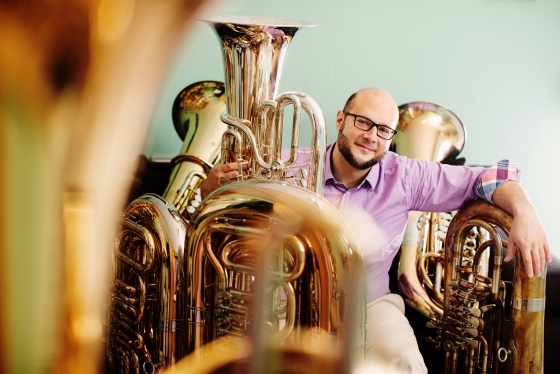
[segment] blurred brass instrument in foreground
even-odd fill
[[[411,212],[407,231],[417,231],[418,244],[403,244],[400,255],[398,286],[408,305],[429,318],[428,327],[436,329],[435,336],[427,339],[445,354],[444,373],[543,373],[543,359],[545,286],[545,271],[541,277],[530,278],[526,276],[520,251],[516,251],[513,281],[502,280],[503,249],[512,223],[512,217],[496,206],[482,201],[477,201],[464,207],[458,212]],[[415,158],[439,161],[456,156],[463,147],[465,136],[464,130],[458,118],[448,110],[433,103],[415,102],[400,106],[399,132],[393,145],[398,153]],[[462,369],[459,362],[465,363]]]
[[[0,239],[2,249],[0,253],[0,373],[97,373],[102,370],[104,309],[110,261],[110,247],[115,231],[114,217],[125,205],[133,174],[132,160],[142,151],[157,93],[173,51],[202,3],[212,3],[204,0],[77,0],[0,0],[0,149],[4,152],[0,158]]]
[[[280,352],[308,342],[304,356],[329,348],[337,371],[348,371],[347,362],[351,354],[363,358],[365,346],[365,276],[363,260],[354,243],[353,234],[339,212],[320,196],[326,136],[323,115],[315,102],[305,94],[290,92],[277,95],[276,90],[286,49],[296,32],[309,24],[281,19],[238,17],[218,17],[208,21],[215,29],[221,41],[226,75],[225,90],[226,110],[221,116],[228,128],[221,132],[213,125],[210,104],[190,120],[189,128],[175,121],[177,132],[186,136],[180,159],[188,162],[175,168],[164,197],[148,194],[133,201],[123,214],[117,242],[107,354],[113,370],[123,372],[154,372],[163,368],[173,371],[177,361],[189,354],[204,360],[206,346],[224,347],[225,342],[235,350],[250,346],[253,372],[263,372],[264,349],[282,343],[273,351]],[[236,161],[238,165],[237,183],[227,183],[193,209],[189,209],[196,197],[196,186],[205,178],[215,154],[208,143],[219,144],[222,162]],[[313,129],[308,165],[295,165],[299,149],[300,116],[302,111],[309,115]],[[289,159],[281,159],[284,106],[293,105],[292,139]],[[200,81],[199,87],[184,95],[195,103],[201,98],[193,93],[202,90],[211,96],[222,89]],[[213,126],[211,133],[221,138],[198,137],[208,122]],[[197,164],[203,169],[184,173],[176,168]],[[209,118],[193,129],[194,117]],[[192,153],[205,150],[211,157]],[[220,104],[214,99],[209,101],[215,109]]]

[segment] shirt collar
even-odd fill
[[[355,189],[359,189],[363,187],[368,187],[373,190],[373,186],[375,186],[378,180],[380,165],[383,161],[383,160],[372,167],[364,179]],[[331,161],[332,157],[332,152],[336,143],[332,143],[327,146],[326,152],[326,156],[324,174],[325,184],[329,182],[329,179],[333,183],[340,183],[334,177],[332,173]]]

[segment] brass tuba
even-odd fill
[[[326,137],[324,116],[313,99],[299,92],[276,93],[284,55],[292,38],[300,28],[311,25],[291,20],[242,17],[217,17],[208,21],[215,29],[221,43],[225,67],[226,109],[221,118],[228,126],[222,140],[222,162],[236,161],[238,165],[237,183],[227,183],[208,197],[192,216],[189,228],[188,252],[184,259],[188,287],[183,288],[185,315],[184,354],[192,353],[218,338],[258,341],[259,330],[265,325],[271,340],[296,343],[311,333],[314,343],[323,340],[339,340],[363,356],[365,345],[365,304],[364,267],[362,257],[356,251],[351,231],[339,212],[320,196]],[[282,158],[282,135],[286,105],[293,105],[292,134],[289,157]],[[299,149],[299,129],[301,112],[308,114],[312,128],[312,145],[304,150]],[[308,153],[308,164],[296,164],[300,150]]]
[[[123,372],[153,372],[174,366],[177,361],[187,355],[204,356],[203,346],[228,341],[243,345],[251,344],[255,353],[270,342],[279,342],[285,347],[300,345],[303,340],[310,343],[306,350],[324,346],[325,342],[338,342],[339,362],[345,362],[350,351],[354,356],[363,357],[365,346],[365,276],[363,260],[354,243],[353,234],[339,212],[320,196],[326,136],[323,115],[316,103],[306,94],[291,92],[277,95],[276,90],[286,49],[296,32],[307,24],[291,20],[241,17],[221,17],[210,20],[221,40],[225,67],[225,94],[226,110],[221,116],[225,130],[211,130],[221,138],[189,140],[188,131],[179,121],[175,123],[179,134],[187,134],[184,139],[204,149],[214,142],[220,149],[222,162],[228,162],[232,153],[239,166],[237,183],[226,184],[201,202],[197,202],[196,188],[205,177],[213,159],[191,154],[184,146],[177,166],[186,169],[174,171],[164,197],[148,194],[134,200],[123,214],[115,250],[116,254],[107,348],[107,354],[113,370]],[[292,137],[289,157],[283,159],[281,153],[284,110],[286,105],[293,105]],[[301,112],[308,113],[312,127],[312,145],[306,150],[299,149],[299,127]],[[212,95],[223,90],[203,83],[189,92],[202,91],[212,103],[205,108],[221,106]],[[308,164],[296,164],[297,155],[302,151],[308,153]],[[248,165],[244,173],[241,165]]]
[[[445,373],[543,373],[543,359],[545,287],[545,272],[539,277],[527,278],[519,250],[516,254],[513,280],[504,280],[502,268],[503,251],[512,223],[511,216],[498,207],[484,201],[476,201],[455,212],[412,212],[407,230],[417,231],[418,245],[402,245],[399,266],[399,289],[408,305],[429,318],[428,327],[436,329],[436,335],[427,339],[444,352],[445,360],[444,367]],[[396,152],[412,157],[440,161],[455,158],[462,148],[466,137],[462,124],[451,111],[433,103],[417,102],[400,105],[399,134],[392,147]],[[459,362],[464,362],[464,367],[460,368]]]
[[[513,281],[502,280],[502,266],[503,248],[508,245],[506,239],[512,226],[512,217],[500,208],[483,201],[477,201],[462,208],[451,222],[445,243],[444,311],[442,316],[429,322],[427,326],[437,329],[435,340],[436,348],[445,352],[445,373],[457,373],[460,354],[463,353],[464,372],[523,374],[532,373],[543,373],[544,312],[545,304],[546,268],[539,277],[527,278],[520,251],[516,251]],[[493,267],[490,276],[483,276],[481,258],[486,251],[492,253]],[[471,253],[471,245],[465,245],[473,231],[482,228],[489,234],[486,238],[479,236],[475,238],[474,253]],[[472,259],[466,267],[463,260],[472,254]]]
[[[172,115],[174,126],[183,143],[181,153],[171,160],[172,172],[166,190],[161,197],[154,194],[146,194],[132,201],[118,219],[120,227],[115,242],[111,297],[107,335],[107,357],[111,371],[131,373],[152,373],[172,365],[182,356],[177,345],[177,335],[182,327],[181,308],[177,301],[181,287],[185,285],[184,273],[181,262],[184,257],[188,219],[201,202],[199,187],[209,170],[219,159],[222,134],[227,126],[218,119],[225,106],[224,83],[213,81],[201,81],[189,85],[178,94],[173,104]]]
[[[192,84],[183,89],[177,96],[173,104],[172,111],[173,122],[176,130],[183,143],[180,154],[174,157],[171,161],[172,172],[166,189],[162,197],[169,202],[187,219],[194,211],[201,201],[199,187],[212,167],[220,158],[220,139],[227,126],[220,119],[220,114],[225,110],[225,88],[224,83],[216,81],[201,81]]]
[[[448,224],[451,218],[456,212],[411,212],[407,226],[405,237],[411,237],[416,239],[417,243],[402,244],[398,272],[398,287],[406,303],[422,314],[431,317],[441,316],[443,312],[443,295],[441,291],[443,271],[444,249],[444,243]],[[461,151],[466,140],[466,131],[460,120],[452,111],[438,104],[427,102],[411,102],[399,106],[399,120],[397,126],[398,132],[393,140],[391,147],[397,153],[411,158],[441,162],[447,159],[454,159]]]

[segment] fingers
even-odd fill
[[[508,240],[508,244],[506,256],[504,260],[504,262],[508,262],[514,257],[516,250],[516,246],[512,239],[509,242]]]
[[[547,263],[551,263],[552,261],[552,257],[550,247],[548,244],[548,242],[546,242],[544,246],[545,258]]]
[[[516,251],[520,251],[521,256],[521,260],[524,264],[525,272],[528,277],[539,276],[545,269],[545,261],[550,262],[552,258],[545,232],[534,210],[530,209],[521,213],[514,217],[508,240],[508,252],[505,261],[508,261],[513,258]]]
[[[541,273],[543,269],[541,268],[543,267],[539,250],[540,249],[534,248],[530,251],[531,253],[532,267],[533,273],[532,275],[526,274],[530,277],[533,275],[540,276]],[[527,264],[526,267],[527,269]]]
[[[221,181],[224,179],[229,180],[235,180],[238,175],[238,162],[232,162],[225,164],[219,164],[213,167],[208,174],[206,180],[202,183],[201,187],[201,196],[203,199],[211,193],[223,185]],[[247,169],[247,165],[245,163],[242,167],[243,171]]]
[[[532,249],[529,249],[530,245],[527,245],[526,249],[517,248],[517,244],[513,249],[510,248],[511,242],[508,246],[507,255],[504,260],[506,262],[510,261],[513,257],[516,250],[520,250],[522,260],[524,263],[525,271],[526,275],[530,278],[534,276],[541,276],[541,274],[545,269],[545,261],[550,263],[549,256],[551,259],[550,250],[548,247],[542,246],[533,246]]]

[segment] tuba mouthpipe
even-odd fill
[[[236,160],[234,161],[240,162],[243,158],[242,149],[243,151],[243,140],[241,135],[239,132],[232,129],[226,129],[223,134],[222,139],[222,146],[221,150],[222,154],[221,158],[223,163],[227,163],[226,162],[229,158],[229,149],[227,140],[229,136],[234,137],[236,142],[235,147],[235,154]]]
[[[283,128],[284,108],[287,102],[291,102],[293,105],[292,136],[290,150],[290,158],[282,163],[287,167],[293,165],[297,158],[298,152],[300,128],[301,114],[301,103],[297,95],[290,93],[283,93],[276,98],[277,106],[277,111],[276,128]],[[277,154],[282,150],[277,148],[275,154]],[[280,147],[281,143],[277,145]]]
[[[248,139],[250,144],[254,150],[258,149],[257,142],[255,136],[250,128],[251,123],[249,121],[237,118],[231,117],[227,112],[223,112],[221,116],[222,121],[227,124],[236,127],[243,132]],[[263,160],[258,152],[254,152],[254,156],[258,164],[263,168],[270,169],[272,163],[268,163]]]
[[[218,278],[217,287],[219,291],[225,291],[227,284],[227,276],[224,269],[221,265],[220,261],[216,257],[212,249],[211,242],[211,232],[206,232],[204,239],[204,245],[206,250],[206,254],[209,258],[216,271],[217,277]]]

